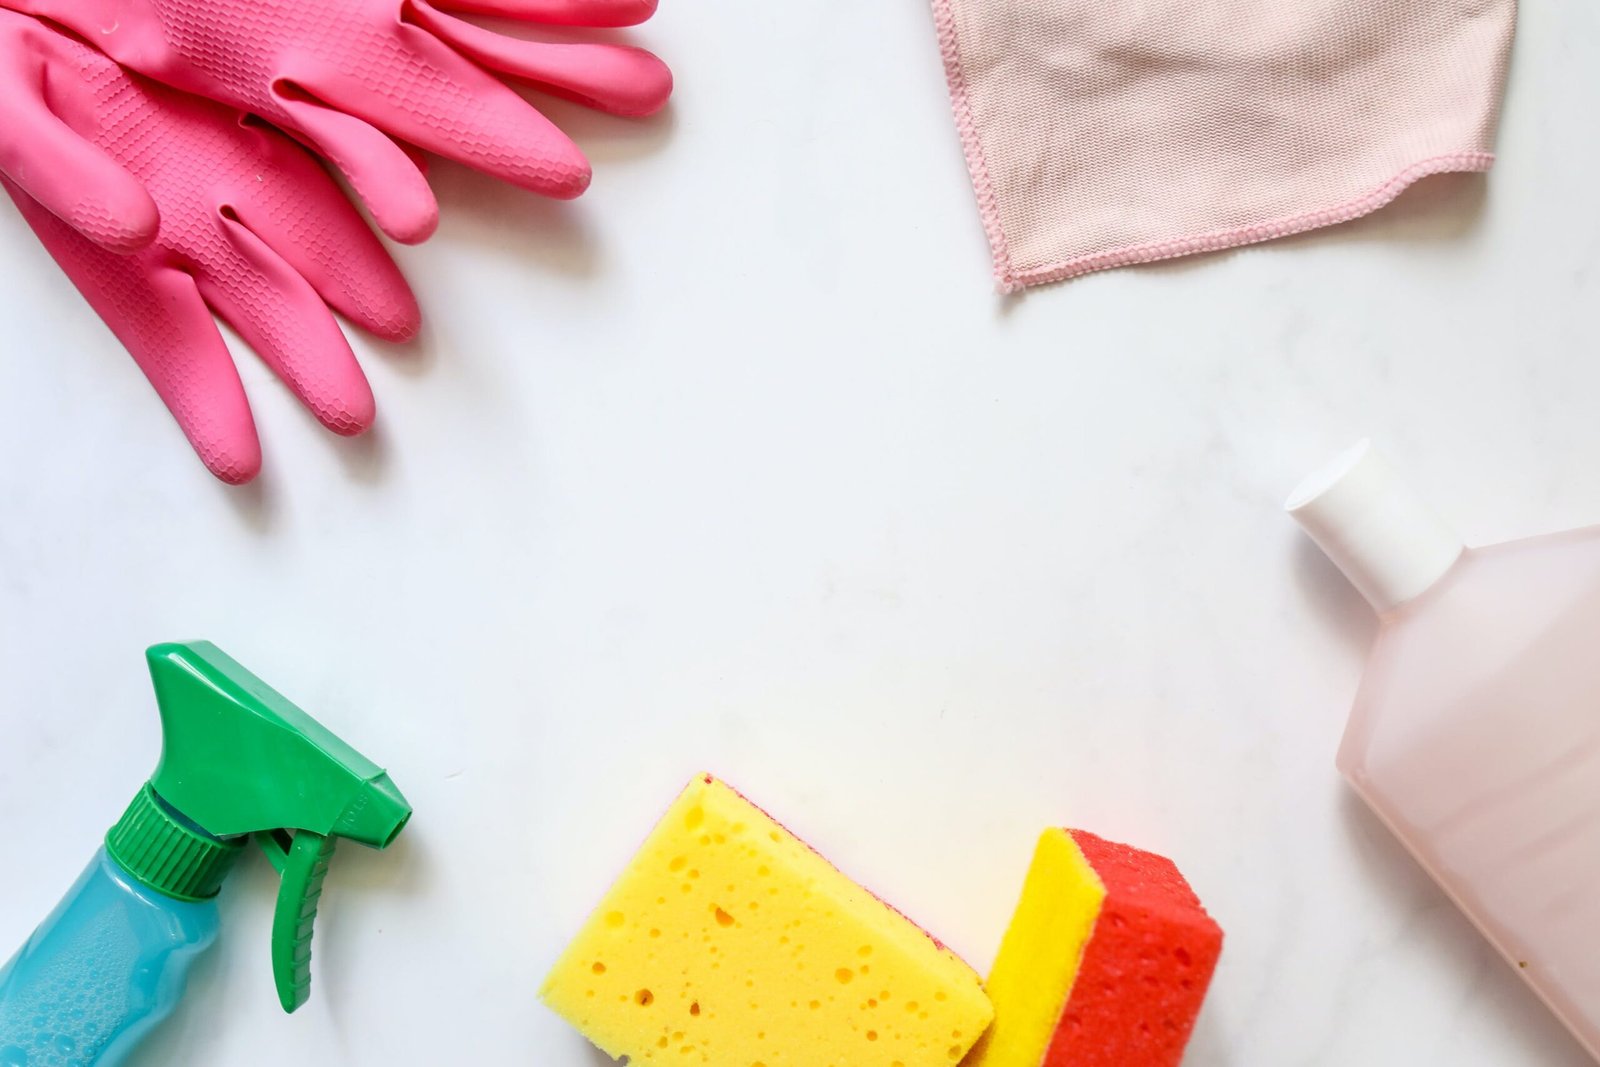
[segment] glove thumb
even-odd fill
[[[112,62],[28,17],[0,10],[0,83],[10,87],[0,95],[0,173],[66,224],[96,244],[111,251],[126,253],[149,245],[160,226],[158,209],[141,182],[54,111],[46,97],[46,86],[66,85],[63,103],[70,104],[74,96],[95,92],[93,66],[98,62],[112,67]]]

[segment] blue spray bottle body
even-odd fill
[[[219,916],[215,900],[183,901],[141,885],[102,848],[55,910],[0,973],[0,1067],[113,1067],[122,1063],[145,1034],[171,1012],[183,994],[190,964],[216,940]]]
[[[146,651],[162,723],[162,756],[156,770],[105,837],[105,844],[64,900],[0,973],[0,1067],[109,1067],[122,1063],[141,1039],[171,1012],[183,994],[190,965],[216,938],[219,921],[215,898],[248,842],[256,841],[280,877],[270,948],[279,1002],[290,1013],[307,1001],[314,920],[335,844],[341,837],[377,849],[389,847],[409,819],[412,809],[384,771],[208,642],[158,645]]]
[[[0,974],[0,1067],[106,1067],[122,1063],[141,1038],[174,1010],[195,959],[217,939],[216,895],[250,841],[256,841],[278,873],[278,897],[272,920],[272,974],[284,1011],[299,1009],[309,995],[312,930],[335,842],[342,837],[372,848],[389,848],[411,816],[411,807],[385,772],[212,644],[194,641],[146,650],[162,725],[162,761],[106,836],[106,843],[67,895]]]

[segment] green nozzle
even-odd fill
[[[411,816],[411,809],[388,775],[209,642],[155,645],[146,652],[163,726],[163,752],[156,773],[107,838],[108,852],[132,875],[153,888],[180,899],[204,899],[215,894],[248,835],[254,835],[282,876],[273,932],[273,965],[281,1003],[291,1012],[307,1000],[310,945],[318,898],[336,840],[343,837],[380,850],[390,845]]]

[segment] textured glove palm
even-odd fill
[[[239,111],[182,94],[126,73],[108,58],[40,21],[0,9],[0,180],[44,245],[132,354],[208,468],[227,483],[248,482],[259,470],[262,453],[244,390],[211,313],[230,323],[328,428],[342,434],[359,433],[374,419],[374,397],[329,306],[385,339],[402,340],[416,333],[418,305],[391,258],[328,174],[300,146]]]
[[[125,66],[167,84],[259,115],[304,139],[344,173],[386,234],[407,243],[427,238],[437,223],[437,204],[421,172],[393,137],[544,194],[564,198],[581,194],[591,178],[587,160],[567,136],[490,71],[510,75],[593,107],[625,115],[645,115],[665,105],[672,77],[660,59],[640,49],[606,43],[529,41],[497,34],[448,12],[478,12],[549,25],[619,26],[640,22],[654,12],[653,0],[295,0],[0,0],[0,5],[60,22]]]

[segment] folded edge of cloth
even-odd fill
[[[952,103],[1002,293],[1107,269],[1250,244],[1350,220],[1383,207],[1418,179],[1432,174],[1489,170],[1516,15],[1516,0],[1142,0],[1113,5],[1088,0],[932,0]]]

